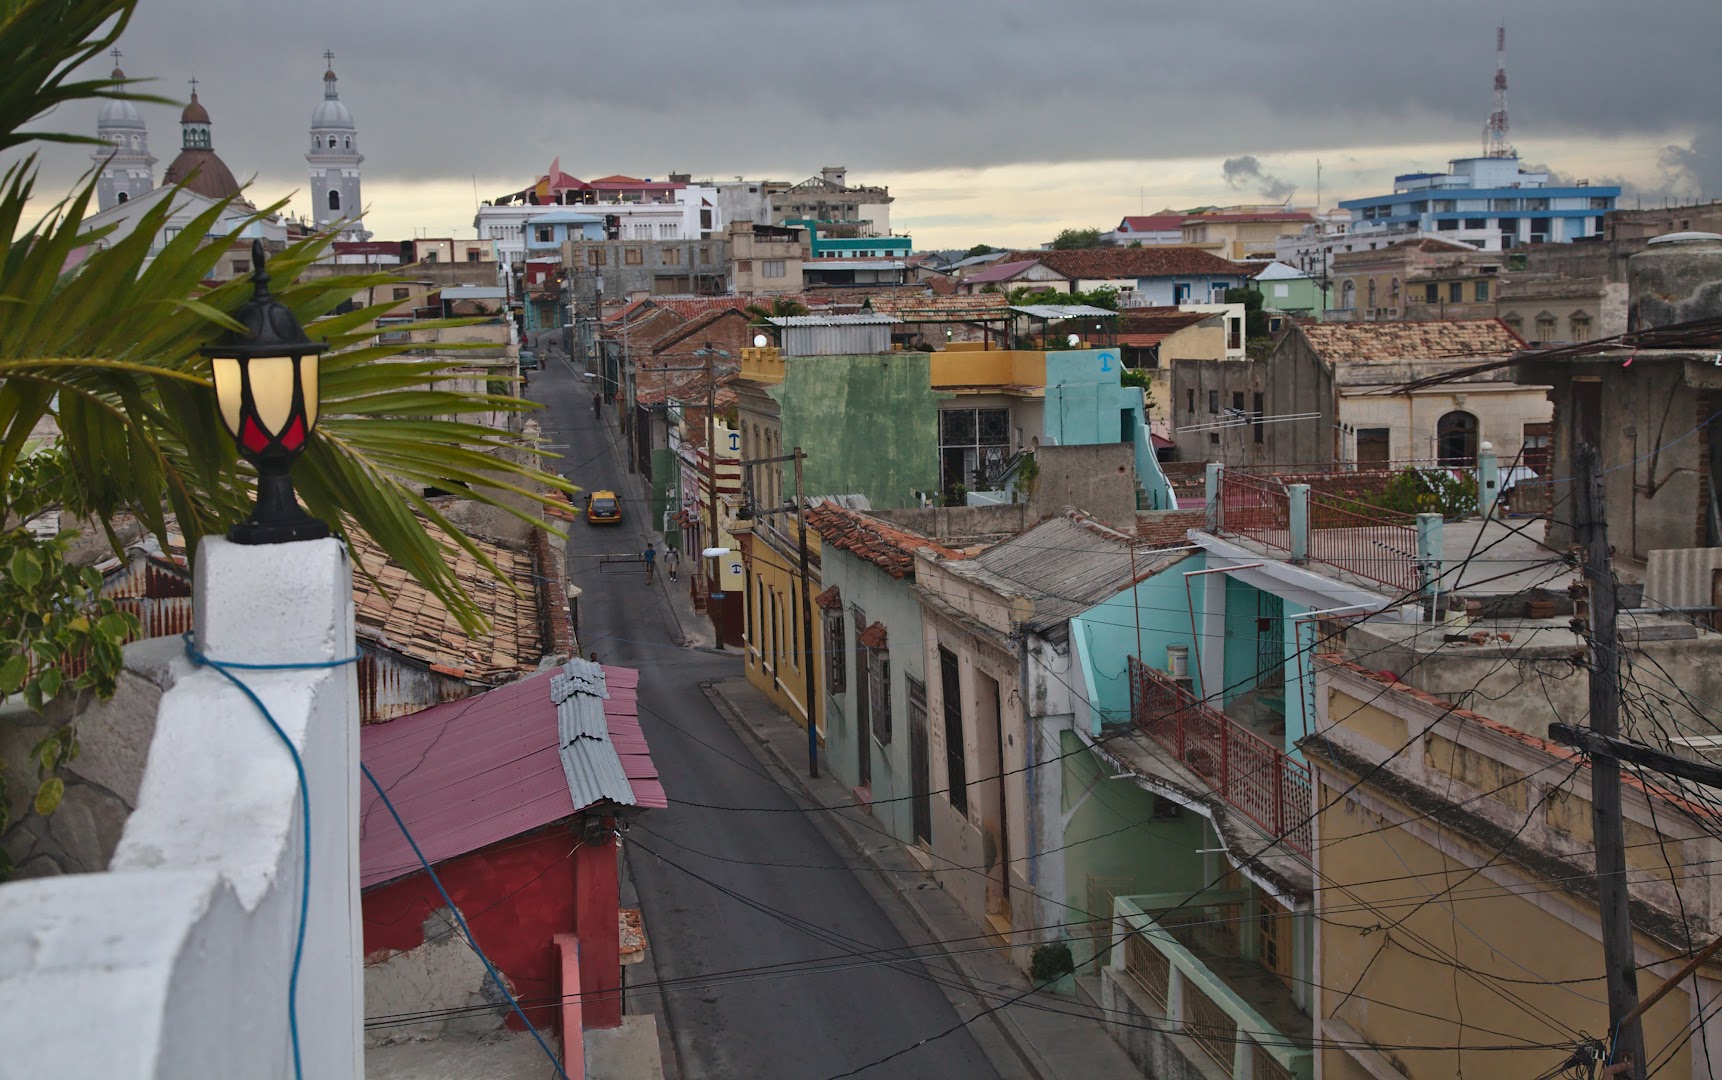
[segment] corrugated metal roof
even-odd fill
[[[766,320],[772,325],[780,327],[813,327],[899,324],[900,320],[892,316],[868,313],[854,314],[806,315],[771,317]]]
[[[580,809],[606,800],[627,806],[663,808],[668,804],[638,720],[637,671],[580,662],[361,730],[361,757],[383,787],[432,865],[570,817]],[[379,797],[367,786],[362,792],[361,885],[366,888],[416,872],[420,864]]]
[[[1065,512],[966,560],[944,562],[945,569],[1005,595],[1025,597],[1033,602],[1034,614],[1024,625],[1035,632],[1055,626],[1081,614],[1129,585],[1133,575],[1132,547],[1136,548],[1135,575],[1158,571],[1184,557],[1183,553],[1142,558],[1149,547],[1078,512]]]
[[[1011,310],[1036,318],[1051,319],[1059,319],[1093,317],[1116,317],[1121,313],[1114,310],[1078,304],[1045,304],[1013,306]]]

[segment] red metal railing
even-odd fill
[[[1310,495],[1307,558],[1407,592],[1419,588],[1417,519],[1411,515],[1313,491]]]
[[[1221,475],[1220,491],[1222,527],[1224,531],[1245,536],[1281,550],[1290,550],[1290,511],[1289,496],[1284,485],[1274,480],[1238,475],[1228,471]]]
[[[1159,670],[1147,667],[1137,657],[1128,657],[1132,714],[1135,725],[1203,779],[1210,789],[1296,851],[1307,854],[1311,851],[1312,788],[1309,768],[1203,702]]]

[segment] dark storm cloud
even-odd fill
[[[1264,169],[1254,155],[1244,155],[1225,159],[1222,164],[1222,176],[1228,187],[1234,190],[1256,190],[1269,201],[1282,202],[1289,199],[1296,192],[1296,186]]]
[[[648,4],[535,2],[508,4],[310,0],[267,6],[220,0],[145,0],[123,44],[127,73],[159,77],[158,89],[178,97],[194,73],[214,119],[216,147],[236,172],[288,184],[303,176],[308,117],[321,95],[322,50],[333,47],[342,90],[360,125],[368,176],[395,180],[497,178],[519,184],[557,157],[575,175],[600,173],[800,176],[842,162],[859,178],[918,168],[1222,156],[1246,146],[1299,176],[1290,159],[1321,149],[1443,143],[1462,153],[1477,145],[1489,110],[1497,0],[1425,7],[1332,0],[1302,15],[1282,2],[1243,0],[1212,9],[1128,0],[846,0],[710,0]],[[1670,138],[1669,175],[1716,192],[1722,163],[1713,46],[1722,35],[1722,6],[1711,0],[1576,6],[1554,0],[1516,0],[1508,13],[1513,141],[1533,155],[1539,140],[1646,135]],[[170,161],[178,139],[172,110],[146,109],[157,157]],[[88,130],[95,114],[67,109],[64,124]],[[78,158],[57,151],[55,169],[68,177]]]

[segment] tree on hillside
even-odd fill
[[[995,253],[1003,250],[987,244],[982,243],[975,245],[966,251],[964,257],[969,258]]]
[[[1064,229],[1053,240],[1051,246],[1053,250],[1066,250],[1096,248],[1101,246],[1101,231],[1097,228]]]

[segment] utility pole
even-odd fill
[[[704,349],[704,366],[707,392],[706,475],[710,523],[709,547],[719,547],[719,530],[718,495],[716,479],[715,408],[715,381],[714,364],[716,352],[708,340]],[[727,599],[722,590],[722,563],[713,559],[714,575],[705,582],[708,611],[714,626],[715,647],[720,651],[724,648],[721,600]],[[714,581],[718,588],[711,588]]]
[[[817,690],[813,659],[814,655],[811,592],[803,468],[804,453],[798,445],[793,451],[796,489],[795,499],[798,528],[798,557],[801,582],[801,617],[803,628],[802,640],[803,650],[802,665],[805,677],[805,696],[807,723],[809,776],[816,779],[819,775],[815,713],[815,695]],[[863,732],[861,738],[869,737]]]
[[[1644,1038],[1638,1005],[1637,970],[1629,908],[1624,847],[1619,759],[1595,754],[1591,760],[1593,820],[1597,883],[1611,1035],[1610,1063],[1629,1066],[1624,1074],[1634,1080],[1645,1080]],[[1602,470],[1596,448],[1587,443],[1579,446],[1575,456],[1576,533],[1584,555],[1584,570],[1590,590],[1590,645],[1589,706],[1591,732],[1602,740],[1618,737],[1620,697],[1619,658],[1616,627],[1617,600],[1606,527]]]

